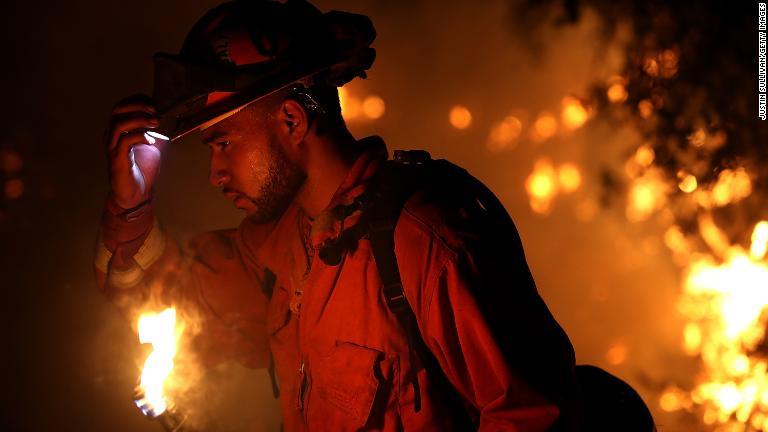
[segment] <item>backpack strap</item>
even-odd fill
[[[421,362],[434,385],[445,399],[451,412],[466,412],[466,429],[459,428],[459,430],[470,430],[474,426],[465,402],[449,381],[435,357],[424,340],[418,325],[418,321],[404,291],[395,252],[394,231],[402,209],[407,201],[416,191],[428,173],[427,165],[433,163],[428,153],[424,151],[406,152],[396,151],[394,162],[390,162],[381,168],[381,174],[374,179],[373,190],[374,201],[367,205],[367,234],[371,244],[373,257],[382,283],[382,291],[387,305],[396,317],[406,335],[412,363],[415,355]],[[421,407],[421,394],[417,376],[412,376],[415,397],[414,410],[419,413]]]

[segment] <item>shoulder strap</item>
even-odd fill
[[[431,380],[445,398],[452,412],[465,412],[466,426],[471,427],[472,423],[466,404],[450,383],[434,355],[425,342],[418,325],[418,321],[404,291],[395,252],[394,231],[401,212],[406,202],[416,191],[427,169],[423,166],[432,163],[428,153],[420,152],[415,155],[420,161],[416,163],[400,160],[404,155],[395,152],[395,163],[383,166],[381,174],[375,181],[376,202],[369,207],[368,236],[370,240],[375,263],[382,283],[383,294],[389,308],[396,316],[407,337],[411,355],[416,355],[423,365]],[[416,376],[412,376],[415,396],[414,409],[417,413],[421,408],[421,398],[419,385]],[[426,153],[426,160],[422,159]]]

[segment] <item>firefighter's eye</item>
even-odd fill
[[[230,146],[230,142],[228,141],[220,141],[216,143],[217,148],[220,150],[224,150]]]

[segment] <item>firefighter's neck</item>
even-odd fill
[[[306,155],[304,166],[306,175],[306,180],[297,195],[296,200],[300,207],[311,217],[315,217],[329,205],[336,191],[346,177],[359,153],[356,141],[349,131],[331,136],[319,136],[312,134],[308,135],[305,149]]]

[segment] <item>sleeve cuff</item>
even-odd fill
[[[140,268],[145,270],[157,261],[162,255],[166,245],[166,238],[158,221],[153,218],[153,224],[151,229],[139,247],[133,258]],[[102,236],[98,243],[95,261],[95,265],[98,270],[104,273],[108,272],[109,266],[113,253],[106,245]]]

